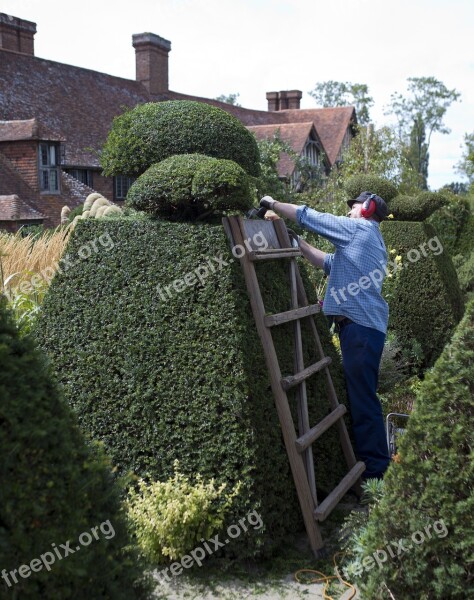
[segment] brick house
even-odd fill
[[[10,231],[26,221],[43,222],[47,227],[59,224],[61,208],[65,205],[75,208],[94,190],[120,205],[125,198],[132,180],[126,177],[105,177],[100,173],[99,152],[108,134],[113,118],[123,112],[124,108],[147,102],[186,99],[204,102],[217,106],[234,115],[260,139],[272,137],[276,132],[298,152],[327,172],[340,158],[343,149],[354,135],[355,111],[353,107],[314,109],[300,109],[301,92],[296,90],[267,93],[268,111],[259,111],[171,91],[168,85],[168,55],[171,49],[171,42],[151,33],[136,34],[131,37],[136,57],[136,80],[129,80],[36,57],[34,51],[35,23],[0,13],[0,228],[7,221]],[[279,166],[279,176],[295,178],[294,165],[288,156],[282,156]],[[11,196],[17,196],[14,202],[15,211],[11,209]],[[26,218],[16,219],[21,214]]]

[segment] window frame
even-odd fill
[[[39,188],[41,194],[52,194],[56,195],[61,193],[60,176],[60,167],[61,163],[60,146],[59,142],[54,142],[40,141],[38,147],[38,170]],[[54,178],[50,176],[54,174]],[[53,185],[50,183],[54,181]]]

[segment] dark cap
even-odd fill
[[[362,203],[369,199],[373,199],[376,204],[376,209],[375,213],[381,221],[388,217],[389,211],[386,202],[379,196],[368,191],[363,191],[357,198],[348,200],[347,203],[351,209],[353,204],[357,202]]]

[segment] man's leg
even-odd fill
[[[376,394],[380,361],[384,345],[385,335],[374,329],[352,323],[343,327],[340,333],[341,350],[352,419],[352,426],[356,453],[359,459],[365,462],[367,468],[363,478],[382,477],[390,461],[382,411],[380,402]]]

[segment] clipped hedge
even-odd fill
[[[396,196],[390,203],[389,208],[391,212],[397,220],[404,221],[423,221],[440,208],[447,205],[450,202],[444,194],[437,192],[422,192],[416,196],[400,195]]]
[[[460,266],[457,270],[460,287],[462,292],[470,292],[474,291],[474,249],[467,259]]]
[[[191,154],[196,153],[235,161],[250,175],[258,177],[260,173],[259,152],[255,138],[237,118],[221,109],[202,102],[182,100],[141,104],[115,118],[101,154],[100,161],[105,175],[121,175],[138,176],[145,172],[150,166],[176,154]]]
[[[400,600],[419,598],[427,600],[464,599],[473,597],[474,561],[474,531],[472,527],[472,516],[474,512],[474,427],[474,302],[469,302],[465,314],[452,339],[421,386],[405,433],[401,438],[399,448],[400,463],[392,463],[385,477],[385,492],[383,498],[371,513],[364,545],[366,556],[378,555],[380,564],[367,571],[366,581],[361,591],[365,598],[396,598]],[[392,555],[388,556],[386,544],[391,544]],[[403,540],[402,553],[398,543]],[[382,549],[387,557],[383,561]]]
[[[393,276],[397,278],[394,292],[388,300],[390,309],[389,328],[394,330],[402,345],[409,350],[414,339],[421,344],[425,357],[424,366],[432,365],[440,353],[447,339],[462,316],[463,302],[456,273],[448,252],[445,252],[437,233],[431,225],[426,223],[386,221],[381,224],[381,231],[388,250],[394,249],[402,258],[402,268]]]
[[[369,191],[378,195],[384,199],[388,203],[397,195],[398,191],[396,185],[389,180],[378,176],[367,174],[360,174],[350,178],[345,184],[344,189],[350,199],[358,197],[363,191]]]
[[[153,165],[132,184],[127,195],[127,206],[146,212],[154,216],[172,219],[193,220],[204,213],[212,214],[232,209],[246,211],[253,205],[253,201],[248,175],[237,163],[223,159],[217,159],[199,154],[185,154],[173,156]]]
[[[464,233],[469,227],[469,221],[471,215],[468,200],[455,195],[454,198],[447,204],[438,209],[431,214],[427,220],[434,226],[444,245],[449,251],[452,257],[460,253],[458,249],[462,236],[464,239]],[[474,247],[474,229],[470,236],[470,245]]]
[[[124,221],[85,221],[78,224],[67,249],[73,267],[56,276],[45,299],[37,334],[50,357],[54,370],[85,431],[103,441],[120,473],[132,469],[137,475],[163,481],[172,476],[175,458],[185,476],[199,474],[233,489],[239,480],[243,482],[228,521],[234,523],[254,509],[259,513],[265,526],[259,531],[250,530],[226,546],[226,553],[241,556],[272,552],[303,526],[260,342],[254,322],[240,264],[234,259],[222,225],[196,224],[152,220]],[[332,488],[347,471],[334,427],[315,444],[319,490]],[[281,261],[257,265],[267,312],[278,312],[289,309],[290,296],[286,266]],[[316,376],[307,381],[311,424],[315,424],[328,412],[325,378]],[[291,324],[275,328],[274,337],[283,373],[293,373],[293,345]],[[333,375],[339,398],[344,401],[344,382],[339,359],[330,339],[326,318],[318,314],[322,343],[334,362]],[[115,244],[110,250],[81,262],[77,254],[83,244],[107,232]],[[306,343],[305,356],[307,366],[316,360],[314,349]],[[200,269],[202,283],[195,279]],[[306,341],[311,336],[305,325]]]
[[[2,457],[0,469],[0,569],[8,574],[0,580],[0,598],[70,600],[130,600],[150,597],[134,553],[123,548],[130,543],[123,518],[118,491],[112,479],[111,469],[100,448],[85,441],[71,410],[60,396],[51,378],[42,355],[28,337],[19,338],[18,332],[5,308],[5,301],[0,297],[0,452]],[[90,532],[95,527],[98,538]]]

